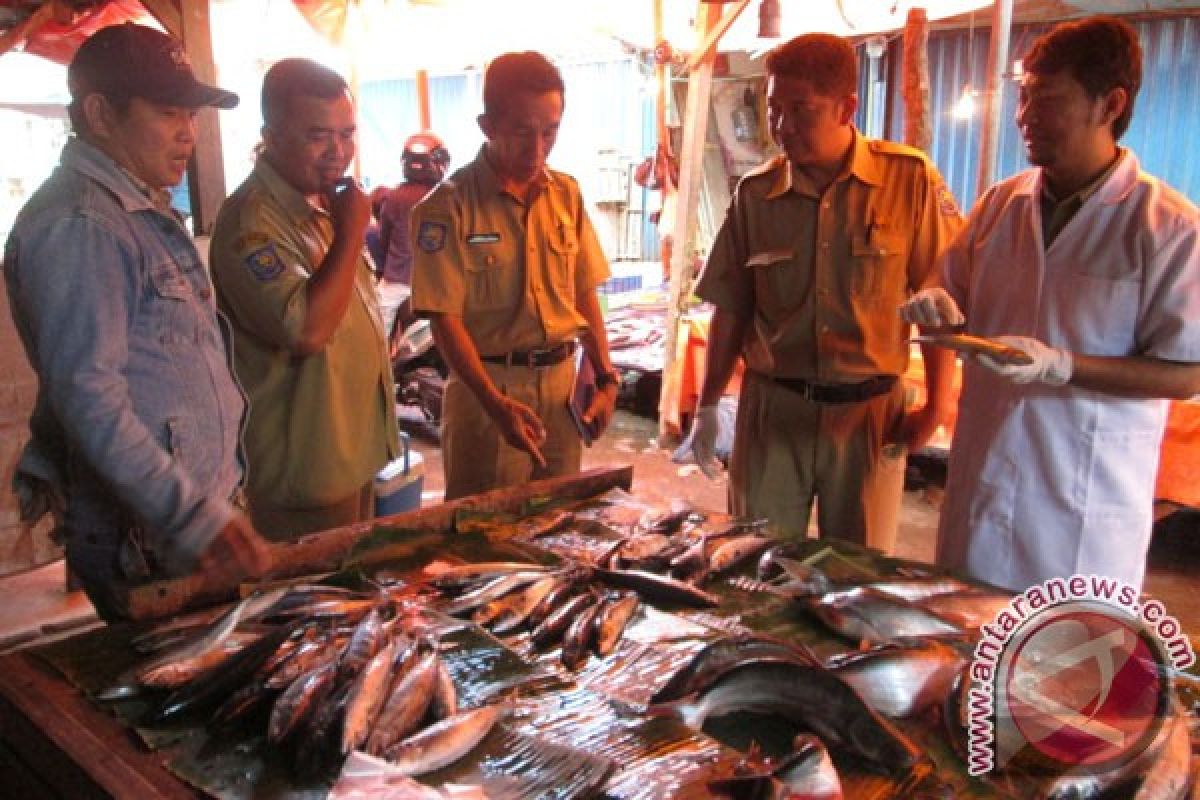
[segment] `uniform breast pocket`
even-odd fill
[[[187,279],[177,265],[171,262],[163,262],[152,267],[150,271],[151,290],[149,294],[148,310],[152,318],[150,322],[160,343],[167,345],[182,345],[196,343],[198,335],[198,321],[192,288]]]
[[[508,308],[514,305],[521,290],[521,277],[513,264],[501,258],[497,254],[488,252],[482,247],[469,249],[467,254],[466,277],[467,307],[469,311],[487,311]]]
[[[745,264],[753,276],[756,306],[769,317],[776,317],[787,309],[801,302],[807,288],[802,284],[799,265],[794,251],[790,249],[773,249],[756,252],[748,258]]]
[[[1070,275],[1070,280],[1055,287],[1063,319],[1068,320],[1076,338],[1075,343],[1080,351],[1095,355],[1116,356],[1130,355],[1135,350],[1139,308],[1141,297],[1141,283],[1135,280],[1117,279],[1079,272]]]
[[[852,293],[858,300],[874,305],[898,305],[903,301],[907,287],[908,240],[902,235],[877,232],[855,232],[852,236],[850,252],[852,264]]]
[[[550,249],[553,255],[551,265],[553,285],[561,292],[568,297],[573,296],[575,285],[575,273],[578,259],[579,243],[573,232],[569,231],[563,231],[559,234],[551,238]]]

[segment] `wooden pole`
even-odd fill
[[[1013,0],[996,0],[993,4],[993,17],[990,36],[987,72],[987,84],[981,130],[979,165],[976,184],[976,197],[980,196],[994,181],[997,145],[1000,136],[1001,112],[1003,100],[1003,79],[1008,60],[1008,50],[1013,11]]]
[[[203,108],[197,115],[196,145],[189,171],[189,188],[191,199],[193,233],[198,236],[211,234],[218,210],[225,198],[226,192],[219,114],[215,108]],[[180,8],[180,36],[197,78],[204,83],[218,84],[213,52],[209,0],[182,0]]]
[[[424,69],[417,69],[416,74],[416,89],[420,130],[425,131],[432,130],[428,72]]]
[[[928,34],[928,20],[924,8],[914,7],[909,10],[904,31],[904,48],[902,90],[905,107],[904,130],[905,143],[928,152],[932,139],[929,103],[929,74],[927,50]]]
[[[681,365],[677,356],[680,334],[680,318],[692,289],[693,236],[696,226],[703,175],[704,154],[710,110],[712,78],[716,52],[715,46],[689,75],[687,98],[680,159],[680,176],[668,292],[663,381],[659,411],[659,434],[664,440],[680,432],[671,427],[677,412],[669,406],[678,403],[679,371]],[[696,21],[702,38],[712,31],[719,20],[723,4],[700,1],[698,5]]]
[[[337,568],[358,541],[378,528],[393,528],[447,534],[453,532],[456,515],[461,510],[519,512],[530,499],[551,498],[568,501],[591,497],[615,487],[631,489],[633,470],[631,466],[590,469],[574,476],[533,481],[522,486],[496,490],[425,508],[308,535],[295,542],[271,545],[274,562],[273,578],[284,578],[329,571]],[[230,600],[237,596],[240,581],[226,577],[207,584],[195,575],[181,578],[154,582],[129,589],[127,599],[130,616],[136,620],[158,618]]]

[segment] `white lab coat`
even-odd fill
[[[1079,573],[1108,575],[1141,587],[1152,522],[1153,491],[1168,401],[1123,398],[1068,386],[1017,385],[967,361],[939,531],[938,561],[1014,591],[1051,578]],[[982,335],[1021,334],[1076,353],[1113,356],[1143,355],[1184,362],[1200,362],[1200,239],[1197,208],[1162,182],[1140,171],[1133,153],[1126,151],[1117,167],[1046,250],[1042,244],[1040,207],[1041,169],[1029,170],[992,188],[977,204],[965,229],[943,257],[943,280],[967,317],[969,332]]]

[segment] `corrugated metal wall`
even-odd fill
[[[1134,21],[1144,52],[1144,76],[1132,123],[1121,143],[1135,151],[1144,169],[1162,178],[1195,201],[1200,203],[1200,149],[1195,146],[1196,131],[1200,126],[1200,16],[1181,16]],[[965,120],[955,118],[950,113],[966,86],[982,87],[986,70],[989,30],[980,29],[931,34],[929,44],[930,84],[933,130],[932,156],[962,207],[967,210],[975,199],[980,129],[979,113]],[[996,174],[997,181],[1028,167],[1014,120],[1018,84],[1011,78],[1005,82]],[[1046,26],[1018,26],[1013,29],[1010,45],[1010,60],[1020,58]],[[886,136],[898,140],[902,136],[903,102],[898,85],[889,88],[892,111]],[[889,57],[895,57],[896,47],[889,49]]]

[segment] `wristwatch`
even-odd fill
[[[614,369],[597,373],[595,379],[596,386],[600,389],[604,389],[610,385],[615,385],[619,387],[621,383],[621,376],[619,372]]]

